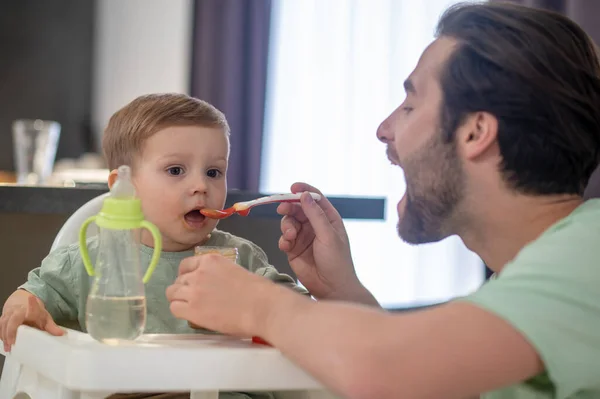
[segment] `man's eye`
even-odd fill
[[[217,169],[211,169],[207,171],[207,176],[213,178],[219,177],[221,174],[221,172]]]
[[[404,112],[408,114],[409,113],[414,109],[411,107],[406,106],[404,107],[403,108]]]
[[[173,176],[178,176],[182,174],[183,174],[183,168],[179,167],[171,167],[167,169],[167,173],[168,173]]]

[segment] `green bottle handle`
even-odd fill
[[[80,229],[79,234],[79,239],[80,251],[82,258],[83,263],[86,270],[89,276],[94,276],[95,272],[92,264],[90,259],[87,247],[87,238],[86,240],[87,229],[90,224],[96,220],[97,216],[92,216],[85,220]]]
[[[148,221],[142,220],[139,224],[138,228],[144,228],[150,231],[154,241],[154,249],[150,264],[143,278],[143,284],[147,283],[152,275],[158,263],[162,249],[162,240],[161,235],[157,227]],[[87,247],[86,236],[88,226],[97,219],[97,216],[90,216],[82,225],[79,234],[79,238],[80,250],[85,269],[90,276],[95,276],[95,271],[90,259]]]
[[[160,232],[157,227],[153,224],[145,220],[140,223],[140,227],[146,229],[150,232],[153,237],[154,245],[154,249],[150,264],[143,278],[143,282],[144,284],[148,282],[156,267],[160,258],[161,253],[162,249],[162,238]]]

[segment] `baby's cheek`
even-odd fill
[[[145,218],[149,221],[155,224],[160,228],[161,221],[166,219],[167,214],[170,213],[168,206],[158,199],[155,199],[142,204],[142,208]]]

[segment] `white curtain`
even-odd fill
[[[397,222],[396,205],[405,189],[402,171],[390,165],[385,155],[385,146],[376,139],[375,130],[380,123],[404,98],[403,81],[415,66],[419,56],[432,39],[437,20],[443,10],[456,1],[442,0],[415,1],[411,0],[274,0],[266,116],[266,125],[261,186],[262,192],[286,192],[294,181],[304,181],[317,186],[327,195],[378,196],[387,198],[386,221],[346,221],[358,274],[363,282],[385,306],[393,306],[443,300],[471,292],[481,284],[484,274],[481,260],[467,249],[456,236],[439,243],[420,246],[409,246],[398,238],[395,227]]]

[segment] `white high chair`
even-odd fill
[[[83,205],[68,218],[54,239],[50,252],[58,247],[72,244],[78,242],[79,236],[79,231],[84,221],[88,218],[98,213],[101,209],[104,200],[110,193],[105,193],[92,199]],[[98,231],[96,226],[93,222],[88,229],[87,236],[89,237],[97,235]]]
[[[336,399],[334,395],[322,389],[320,385],[304,372],[292,364],[274,349],[245,347],[234,342],[229,349],[223,349],[227,344],[227,338],[217,342],[206,341],[198,343],[184,339],[178,342],[175,335],[165,335],[164,341],[172,341],[174,353],[170,355],[167,348],[157,354],[142,347],[139,353],[126,359],[116,359],[112,348],[108,348],[94,341],[86,334],[71,330],[63,337],[52,337],[44,332],[23,325],[19,329],[19,338],[22,343],[14,348],[15,355],[7,355],[0,344],[0,354],[6,357],[0,380],[0,399],[98,399],[106,397],[103,381],[107,376],[98,376],[98,382],[90,371],[111,369],[111,364],[128,364],[132,367],[127,370],[149,368],[141,374],[149,374],[148,378],[143,380],[137,375],[133,377],[123,372],[117,377],[129,384],[137,382],[137,387],[126,387],[139,389],[150,384],[158,384],[151,391],[178,390],[162,384],[172,384],[172,379],[166,379],[161,375],[152,376],[153,366],[181,356],[181,349],[188,347],[185,353],[189,359],[175,362],[169,369],[174,370],[182,364],[197,364],[199,359],[212,358],[214,363],[230,363],[239,373],[244,363],[255,365],[246,369],[253,372],[248,376],[241,375],[235,383],[240,389],[226,388],[233,382],[217,371],[213,381],[202,381],[197,384],[199,392],[193,392],[190,399],[218,399],[218,391],[255,390],[266,390],[281,391],[276,394],[277,399]],[[63,245],[69,245],[77,242],[81,225],[87,218],[99,212],[105,197],[110,194],[105,193],[88,201],[69,217],[56,236],[51,247],[51,251]],[[98,234],[96,226],[91,224],[86,235],[91,236]],[[188,384],[201,377],[201,373],[186,379]],[[77,385],[92,387],[88,393],[78,389]],[[210,372],[216,370],[213,363],[203,367]],[[70,363],[70,368],[66,369],[65,363]],[[140,363],[136,368],[135,361]],[[133,348],[125,348],[128,352]]]
[[[59,247],[64,245],[68,245],[78,242],[79,228],[87,218],[99,212],[101,208],[104,198],[110,194],[106,193],[92,199],[83,205],[72,214],[63,225],[53,241],[50,252]],[[21,370],[21,364],[15,360],[12,356],[7,356],[1,348],[0,351],[5,356],[5,360],[0,379],[0,399],[5,399],[12,398],[16,395],[17,383]],[[88,229],[88,236],[93,236],[99,234],[95,224],[91,224]]]

